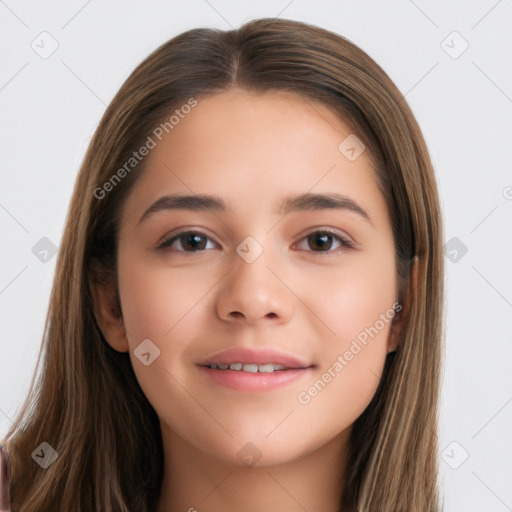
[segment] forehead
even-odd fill
[[[209,193],[224,197],[237,213],[261,211],[266,202],[273,212],[276,204],[283,195],[330,191],[358,196],[364,201],[373,203],[375,207],[379,206],[379,193],[370,157],[365,149],[356,160],[347,158],[345,141],[355,136],[349,124],[328,106],[288,91],[266,91],[262,93],[235,88],[231,90],[198,98],[198,103],[169,130],[145,158],[143,174],[126,202],[132,202],[133,210],[140,204],[147,205],[165,193]]]
[[[233,87],[232,89],[200,98],[197,107],[182,120],[180,129],[172,129],[177,144],[181,137],[201,141],[215,142],[220,144],[227,143],[248,145],[250,139],[257,137],[259,141],[272,146],[282,140],[289,142],[301,140],[306,141],[311,139],[316,143],[328,133],[339,132],[349,134],[352,130],[346,120],[342,119],[335,111],[319,101],[315,101],[295,92],[278,90],[269,90],[262,92],[250,91]],[[286,146],[280,149],[286,151]]]

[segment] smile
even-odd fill
[[[308,358],[302,357],[270,347],[249,348],[249,347],[234,346],[220,352],[214,353],[196,364],[206,378],[209,385],[213,383],[218,386],[241,392],[267,392],[290,384],[311,374],[316,365],[308,363]]]
[[[270,373],[276,371],[286,370],[291,369],[284,366],[280,364],[269,363],[265,364],[260,364],[248,363],[244,364],[240,362],[236,362],[228,364],[212,364],[208,365],[209,368],[223,370],[231,370],[247,372],[252,373]]]

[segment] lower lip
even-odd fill
[[[247,372],[240,370],[220,370],[200,365],[200,369],[208,375],[215,383],[238,391],[253,392],[261,392],[270,391],[282,387],[295,381],[306,375],[310,372],[311,368],[283,370],[271,372]]]

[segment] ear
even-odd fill
[[[121,311],[117,299],[114,278],[110,277],[99,278],[93,271],[90,278],[89,283],[93,305],[93,311],[98,326],[108,344],[115,350],[119,352],[128,352],[129,347]]]
[[[405,319],[410,314],[412,291],[418,286],[419,270],[420,262],[419,258],[416,254],[411,261],[409,273],[409,278],[403,294],[402,302],[400,303],[401,309],[395,313],[395,315],[392,320],[390,333],[388,339],[388,353],[396,350],[397,349],[401,332],[404,326]]]

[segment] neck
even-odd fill
[[[297,460],[289,461],[283,464],[251,467],[234,465],[223,461],[195,448],[162,424],[164,451],[164,471],[161,496],[157,512],[224,512],[228,510],[244,510],[244,512],[266,512],[270,510],[285,510],[289,512],[339,512],[343,479],[350,428],[344,431],[331,441]]]

